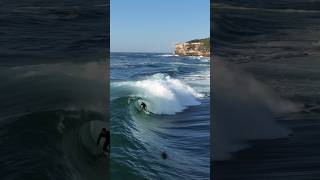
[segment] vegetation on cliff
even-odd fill
[[[182,56],[205,56],[209,57],[210,55],[210,38],[207,38],[203,39],[195,39],[184,43],[180,43],[176,44],[175,49],[175,54]]]
[[[186,42],[188,43],[203,43],[203,47],[205,51],[210,51],[210,38],[206,38],[202,39],[196,39],[189,41]]]

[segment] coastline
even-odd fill
[[[175,46],[175,50],[174,54],[181,56],[189,56],[206,57],[210,57],[210,38],[206,38],[204,39],[196,39],[189,41],[181,43],[177,43]]]

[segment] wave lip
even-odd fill
[[[146,79],[137,81],[130,81],[113,83],[112,86],[120,91],[115,90],[112,92],[119,92],[122,94],[118,94],[116,98],[127,96],[132,96],[141,98],[143,102],[145,102],[147,106],[149,111],[155,114],[174,114],[183,111],[186,107],[191,106],[200,105],[200,102],[196,99],[203,97],[203,95],[199,93],[194,89],[185,83],[178,79],[173,78],[165,74],[159,73],[153,75]]]

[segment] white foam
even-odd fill
[[[112,85],[114,89],[113,92],[121,89],[124,90],[120,96],[135,96],[140,97],[144,100],[147,105],[149,111],[156,114],[174,114],[183,111],[186,107],[191,106],[199,105],[201,103],[196,99],[204,96],[199,93],[194,89],[182,81],[163,74],[155,74],[147,79],[138,81],[132,81],[113,83]]]
[[[182,77],[184,82],[186,82],[191,85],[192,85],[193,88],[198,92],[209,95],[210,93],[210,71],[209,67],[205,67],[203,68],[207,70],[205,70],[200,72],[191,73]]]
[[[209,62],[210,61],[210,57],[198,56],[186,56],[191,59],[196,59],[201,61],[202,62]]]
[[[163,54],[158,56],[162,57],[177,57],[179,55],[173,54]]]

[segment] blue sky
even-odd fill
[[[182,42],[198,38],[202,38],[209,37],[210,31],[210,0],[111,0],[110,9],[110,30],[111,52],[173,52],[175,43]]]

